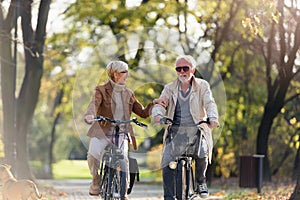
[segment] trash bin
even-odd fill
[[[239,186],[242,187],[247,187],[252,188],[257,187],[257,190],[259,194],[261,191],[262,184],[263,168],[263,161],[264,155],[255,155],[249,156],[240,156],[240,169]]]

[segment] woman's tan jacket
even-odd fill
[[[89,104],[87,111],[84,116],[89,115],[108,117],[114,120],[113,111],[115,110],[116,106],[115,102],[112,100],[112,96],[113,88],[109,81],[103,85],[101,85],[96,87],[94,96]],[[125,120],[129,120],[132,112],[143,118],[146,118],[150,116],[150,113],[154,103],[149,103],[145,109],[142,104],[136,99],[133,92],[130,89],[126,88],[122,92],[122,97]],[[109,122],[105,123],[98,122],[100,123],[93,123],[89,129],[87,135],[90,137],[95,137],[100,139],[109,133],[110,128],[111,130],[111,125]],[[136,143],[135,135],[131,125],[127,125],[127,129],[129,133],[129,139],[135,149],[137,148]]]
[[[208,116],[211,120],[218,121],[218,113],[216,104],[211,92],[208,82],[202,79],[197,78],[193,77],[192,80],[192,86],[190,98],[190,111],[192,116],[195,123],[199,122]],[[173,120],[179,90],[178,88],[180,82],[178,79],[166,85],[163,90],[160,97],[164,97],[168,99],[167,116]],[[203,134],[208,144],[209,162],[211,162],[213,143],[212,130],[205,124],[200,125],[204,130]],[[166,109],[157,103],[152,110],[152,117],[159,115],[166,116]],[[167,135],[167,127],[164,134],[164,142]]]

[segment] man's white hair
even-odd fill
[[[182,59],[183,59],[190,63],[192,68],[196,68],[196,62],[194,58],[190,55],[181,55],[179,56],[178,56],[175,63],[177,64],[178,61]]]

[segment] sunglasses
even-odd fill
[[[175,68],[177,72],[181,72],[183,69],[184,72],[188,72],[190,69],[190,67],[188,66],[180,66],[182,67],[177,67]]]
[[[128,73],[127,69],[126,71],[122,71],[118,73]]]

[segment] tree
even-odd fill
[[[38,101],[41,78],[43,74],[44,49],[46,34],[46,28],[51,0],[44,0],[39,2],[37,22],[34,30],[32,21],[33,5],[33,0],[12,0],[6,15],[4,10],[5,6],[1,5],[0,15],[1,35],[0,34],[1,56],[1,79],[3,110],[4,137],[6,162],[12,164],[18,177],[31,178],[31,174],[28,161],[27,142],[27,137],[36,105]],[[19,25],[21,26],[23,51],[25,62],[24,64],[25,72],[18,95],[16,96],[17,91],[16,88],[16,67],[22,66],[14,66],[13,61],[17,55],[11,55],[13,42],[19,42],[18,38],[14,38],[11,33],[14,27],[16,31]],[[16,147],[16,163],[11,152],[15,152],[13,147]],[[17,24],[19,18],[22,24]],[[2,5],[6,2],[1,1]]]
[[[98,54],[84,63],[84,66],[89,66],[89,71],[93,71],[91,66],[96,66],[98,71],[104,67],[108,57],[106,52],[108,51],[119,59],[124,60],[130,64],[131,72],[131,77],[135,80],[134,84],[139,81],[145,81],[145,76],[152,81],[158,83],[163,83],[167,81],[167,77],[171,73],[167,73],[161,76],[161,71],[157,69],[159,65],[168,66],[172,67],[175,58],[174,51],[181,53],[191,54],[200,61],[204,60],[202,54],[211,54],[211,59],[208,63],[202,63],[198,70],[205,75],[205,79],[212,82],[215,89],[222,79],[214,79],[211,77],[215,75],[217,67],[222,67],[222,77],[227,78],[233,73],[235,66],[235,60],[238,56],[237,51],[241,52],[240,46],[236,40],[241,38],[240,33],[236,29],[243,31],[242,26],[233,26],[241,21],[241,10],[246,7],[248,2],[243,1],[199,1],[192,9],[187,3],[192,1],[144,2],[135,7],[127,7],[120,1],[113,1],[111,0],[101,4],[97,1],[91,1],[87,2],[83,1],[74,3],[68,10],[67,15],[76,22],[69,24],[69,29],[65,35],[69,36],[69,43],[65,48],[70,49],[70,54],[74,56],[73,63],[78,56],[80,49],[89,46],[96,49],[93,50],[94,54]],[[130,57],[124,56],[131,50],[128,44],[132,35],[138,35],[137,40],[139,43],[136,48],[138,48],[137,53]],[[224,109],[226,101],[222,92],[216,92],[217,99],[220,103],[220,108]],[[152,91],[152,97],[156,97],[162,88],[157,87],[153,84],[151,87]],[[137,98],[145,99],[147,90],[136,91]],[[154,52],[150,55],[145,44],[148,42],[153,43]],[[146,27],[154,27],[154,29],[147,31]],[[144,30],[145,34],[140,34],[139,30]],[[172,74],[169,80],[175,78]],[[85,107],[78,103],[74,105]],[[103,42],[106,38],[110,42]],[[212,64],[215,59],[217,65]],[[81,84],[87,84],[82,80]],[[205,43],[211,45],[202,45]],[[80,75],[85,72],[79,72]],[[231,29],[235,29],[234,33]],[[223,109],[220,113],[224,113]],[[60,42],[55,43],[64,44]],[[78,111],[75,113],[82,113]]]
[[[296,185],[294,190],[290,198],[290,200],[295,200],[300,199],[300,172],[298,169],[298,173]],[[298,166],[300,166],[300,159],[298,159]]]
[[[217,142],[221,150],[216,153],[217,158],[227,157],[229,162],[219,162],[218,165],[226,165],[229,170],[234,169],[227,174],[236,173],[236,168],[232,168],[232,158],[237,160],[240,153],[247,154],[255,153],[255,136],[259,122],[263,125],[270,123],[270,119],[266,119],[262,116],[264,105],[267,101],[267,82],[274,86],[274,91],[280,91],[276,89],[286,77],[279,77],[278,69],[281,69],[279,59],[279,39],[283,34],[279,34],[280,26],[286,26],[287,22],[279,23],[280,16],[274,6],[274,1],[257,1],[237,0],[215,1],[199,1],[192,7],[192,1],[173,1],[161,2],[143,1],[138,5],[131,7],[126,5],[126,1],[106,0],[105,2],[95,1],[78,1],[70,6],[66,14],[75,22],[70,23],[66,34],[58,35],[58,39],[65,37],[70,42],[66,43],[55,41],[65,49],[68,49],[74,65],[79,66],[83,63],[75,63],[82,50],[90,49],[93,53],[84,63],[84,69],[88,69],[89,74],[94,68],[101,73],[108,59],[112,57],[127,61],[131,69],[131,76],[135,82],[131,85],[135,86],[137,82],[144,82],[146,77],[154,82],[164,83],[171,73],[160,73],[159,65],[172,66],[176,53],[192,54],[197,60],[202,62],[199,70],[215,89],[222,79],[211,79],[218,67],[220,68],[221,76],[225,81],[228,98],[230,102],[226,108],[228,115],[222,134]],[[298,35],[295,28],[297,20],[295,14],[291,14],[293,10],[286,5],[284,18],[291,17],[290,32],[286,32],[286,44],[292,44],[296,50],[297,43],[292,35]],[[288,83],[288,88],[284,100],[298,96]],[[134,35],[137,50],[131,56],[127,55],[132,49],[129,44],[132,39]],[[149,96],[154,97],[162,88],[151,86],[152,92]],[[147,90],[137,91],[137,98],[144,98]],[[80,95],[88,86],[87,81],[81,80],[85,87],[80,87]],[[216,91],[217,100],[224,104],[227,99],[218,96]],[[150,42],[155,50],[152,52],[146,51]],[[268,148],[277,148],[266,143],[258,145]],[[159,27],[163,28],[156,31],[145,27]],[[291,65],[284,70],[291,72]],[[140,34],[139,30],[144,30],[145,34]],[[287,51],[294,52],[291,48],[286,48]],[[267,52],[273,52],[273,56],[269,56]],[[279,96],[275,94],[271,99],[275,99]],[[205,60],[209,57],[211,58],[206,64]],[[273,30],[276,30],[276,34],[272,36]],[[251,28],[246,30],[242,25]],[[83,96],[89,96],[87,91]],[[298,69],[296,64],[293,69]],[[84,104],[77,103],[80,107]],[[270,76],[262,76],[267,73]],[[272,81],[266,81],[267,77]],[[81,109],[76,113],[81,113]],[[235,151],[234,156],[231,151]]]
[[[274,4],[272,2],[268,5],[275,10],[272,11],[272,17],[262,20],[260,15],[252,15],[252,24],[257,34],[257,36],[253,44],[258,53],[263,56],[265,64],[265,78],[268,95],[264,106],[264,110],[258,131],[257,140],[257,154],[265,155],[264,164],[264,180],[271,180],[271,174],[268,153],[268,141],[271,128],[276,117],[283,107],[292,100],[299,97],[300,93],[295,90],[294,93],[287,97],[288,90],[292,81],[300,71],[300,68],[295,59],[299,58],[300,38],[300,20],[299,5],[297,5],[295,1],[290,1],[289,5],[287,1],[279,0]],[[264,26],[268,24],[269,26]]]

